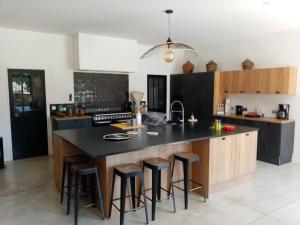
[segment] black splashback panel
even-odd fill
[[[122,111],[129,99],[129,86],[128,75],[124,74],[110,74],[96,73],[92,73],[74,72],[74,102],[87,108],[107,107],[110,108],[121,108]]]

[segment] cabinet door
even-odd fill
[[[223,182],[231,179],[234,178],[235,174],[235,136],[226,136],[228,137],[215,138],[211,139],[210,142],[210,185],[211,185]]]
[[[257,143],[257,132],[248,132],[250,133],[245,133],[237,135],[236,136],[236,166],[235,170],[236,172],[236,176],[242,176],[254,172],[256,168]]]
[[[258,69],[260,70],[255,70],[255,74],[256,86],[255,92],[258,94],[268,94],[269,92],[268,88],[269,84],[269,69]]]
[[[258,83],[257,78],[255,72],[256,71],[250,70],[246,70],[244,71],[240,71],[243,73],[244,79],[244,92],[247,93],[256,93],[258,89]]]
[[[293,94],[292,86],[293,80],[292,82],[293,76],[293,75],[291,72],[291,68],[275,68],[273,69],[268,69],[268,84],[267,89],[269,94]]]

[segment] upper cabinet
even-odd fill
[[[136,72],[137,68],[138,58],[138,44],[136,40],[123,39],[103,36],[79,33],[74,36],[74,62],[75,70],[90,70],[94,71],[115,72]]]
[[[259,69],[251,70],[233,71],[221,72],[221,92],[225,93],[245,93],[268,94],[279,94],[294,95],[296,94],[297,80],[297,68],[293,67],[282,67],[284,68],[279,68]]]

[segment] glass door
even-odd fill
[[[13,157],[14,159],[18,159],[41,155],[45,155],[48,153],[47,132],[46,107],[45,100],[44,71],[40,70],[30,70],[8,69],[9,85],[10,106],[11,118],[11,131],[12,135]]]

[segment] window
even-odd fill
[[[166,100],[167,80],[167,76],[165,75],[148,75],[147,81],[148,105],[148,110],[151,111],[161,112],[166,113]]]

